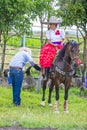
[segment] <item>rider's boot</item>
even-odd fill
[[[45,75],[43,76],[43,80],[47,80],[48,72],[48,68],[45,68]]]
[[[42,76],[46,75],[45,74],[45,68],[42,68]]]

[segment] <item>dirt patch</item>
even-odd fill
[[[55,130],[57,129],[49,128],[43,128],[39,129],[41,128],[32,129],[28,129],[21,127],[16,126],[13,126],[9,127],[4,127],[0,128],[0,130]]]

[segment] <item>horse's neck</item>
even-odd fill
[[[71,71],[72,69],[71,61],[69,57],[64,57],[61,59],[57,59],[55,60],[54,65],[58,67],[60,69],[66,71]]]
[[[72,62],[70,58],[71,57],[66,56],[63,58],[64,68],[69,71],[74,69],[73,68]]]
[[[71,63],[71,58],[68,56],[64,56],[63,61],[65,61],[66,64],[70,65]]]

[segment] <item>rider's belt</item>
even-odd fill
[[[17,70],[21,70],[23,69],[19,67],[15,67],[11,66],[9,67]]]
[[[61,44],[61,41],[57,41],[59,42],[51,42],[54,44]]]

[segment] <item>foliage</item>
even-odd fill
[[[54,0],[34,0],[34,3],[35,7],[34,12],[36,13],[37,19],[38,17],[41,25],[41,33],[40,37],[41,41],[41,47],[44,43],[43,42],[43,23],[45,20],[46,18],[48,20],[50,15],[53,15],[55,11],[53,7],[52,6],[53,2],[54,4]]]
[[[43,16],[44,17],[45,14],[47,17],[48,14],[53,15],[54,9],[53,10],[52,5],[54,1],[52,0],[47,0],[43,1],[45,0],[38,1],[40,0],[35,0],[35,4],[34,2],[35,7],[35,11],[37,15],[41,20]],[[45,16],[45,18],[46,18],[46,17]]]
[[[42,14],[43,16],[44,14],[49,8],[50,6],[51,10],[52,10],[51,6],[47,5],[49,4],[46,4],[50,2],[54,0],[48,0],[44,1],[44,0],[39,1],[33,0],[34,1],[30,0],[14,0],[16,1],[12,0],[0,0],[0,18],[1,16],[0,23],[0,40],[3,45],[3,51],[1,65],[1,72],[3,69],[5,56],[6,44],[6,43],[10,36],[11,37],[16,34],[17,35],[18,35],[22,36],[27,34],[28,35],[32,33],[31,28],[32,22],[38,15],[41,19]],[[1,73],[0,75],[1,77]]]
[[[0,98],[0,127],[11,126],[21,126],[27,128],[46,128],[51,127],[49,128],[54,128],[62,130],[86,130],[87,128],[87,106],[87,102],[86,98],[83,98],[79,96],[79,89],[75,88],[71,88],[69,92],[69,109],[70,113],[69,114],[65,114],[63,110],[63,104],[64,98],[63,100],[64,94],[64,90],[62,89],[60,89],[60,97],[59,106],[60,114],[55,114],[54,111],[54,107],[49,107],[47,102],[48,94],[48,90],[47,88],[46,95],[46,105],[45,107],[41,107],[40,105],[41,101],[42,93],[41,89],[39,93],[38,94],[36,90],[31,92],[29,91],[23,91],[22,89],[21,99],[22,97],[22,106],[18,107],[15,107],[12,103],[12,92],[11,87],[5,88],[7,87],[0,87],[0,93],[1,91]],[[52,102],[54,105],[55,92],[55,90],[52,95]]]
[[[18,0],[14,1],[15,0],[11,0],[5,1],[7,0],[1,0],[0,3],[0,18],[1,16],[0,23],[0,35],[3,34],[5,35],[5,40],[7,36],[10,31],[12,32],[12,31],[19,35],[19,34],[22,35],[27,34],[29,35],[31,31],[30,32],[30,28],[32,20],[34,20],[37,16],[41,17],[46,11],[50,9],[52,10],[51,6],[50,6],[46,3],[49,3],[53,0],[48,0],[44,1],[44,0],[39,1],[33,0],[35,1],[27,0],[20,0],[22,1]]]
[[[22,1],[18,0],[14,1],[15,0],[11,0],[5,1],[7,0],[1,0],[0,3],[0,9],[1,7],[0,14],[0,18],[1,16],[0,23],[0,30],[3,35],[3,33],[8,34],[10,30],[11,32],[12,30],[18,34],[20,34],[29,33],[31,18],[33,18],[35,17],[31,15],[32,11],[33,5],[32,1],[28,0],[20,0]]]
[[[6,43],[10,36],[11,38],[11,36],[16,34],[19,35],[30,34],[30,27],[31,19],[35,18],[35,15],[32,14],[33,2],[29,0],[14,0],[16,1],[12,0],[0,0],[0,18],[1,16],[0,23],[0,40],[2,45],[3,43],[3,49],[1,63],[1,69],[0,67],[1,71],[0,71],[1,72],[0,75],[0,77],[4,67],[5,53],[6,47]]]
[[[84,2],[80,0],[72,0],[68,1],[66,0],[63,4],[63,2],[64,1],[60,0],[60,4],[61,6],[59,12],[59,14],[63,17],[63,21],[64,25],[66,25],[70,26],[75,25],[80,28],[82,28],[83,31],[86,31],[84,30],[85,28],[85,24],[87,21],[86,17],[87,17],[86,11],[87,9],[84,7],[87,7],[87,5],[85,4],[87,4],[85,0]]]

